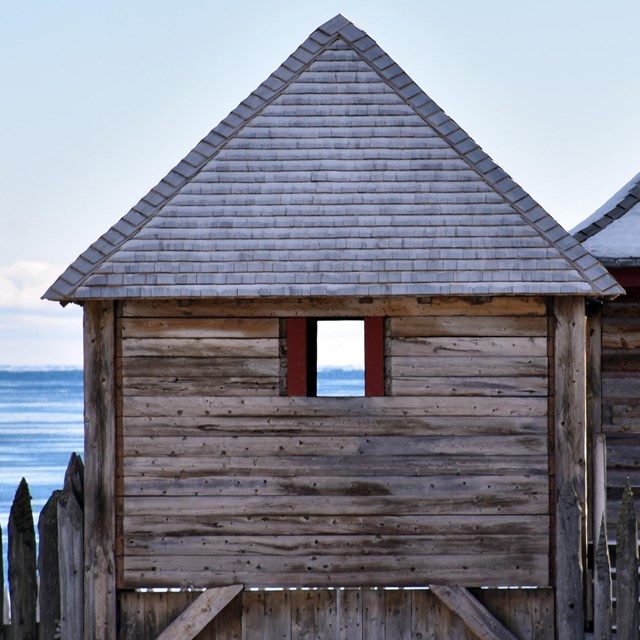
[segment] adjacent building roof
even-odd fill
[[[172,171],[116,224],[75,261],[45,294],[46,298],[63,301],[102,298],[256,296],[558,294],[606,295],[623,292],[605,269],[493,161],[367,34],[339,15],[320,27],[261,85],[195,147]]]
[[[640,267],[640,172],[626,184],[596,211],[572,230],[574,237],[581,242],[591,253],[599,258],[603,264],[613,267]]]

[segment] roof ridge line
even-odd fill
[[[91,276],[92,272],[119,250],[123,244],[134,237],[179,191],[186,184],[196,175],[220,152],[235,133],[258,115],[285,90],[287,86],[307,69],[323,51],[341,37],[339,30],[328,31],[339,21],[342,28],[353,24],[340,13],[314,30],[278,68],[273,72],[214,128],[196,144],[188,154],[176,165],[123,216],[83,252],[58,278],[40,298],[45,299],[56,292],[56,285],[61,282],[68,283],[72,287],[59,299],[64,300],[85,282]],[[83,273],[78,267],[80,262],[89,262],[85,255],[93,251],[100,253],[99,259],[91,261],[89,270]],[[113,244],[107,237],[115,231],[123,237]],[[95,246],[104,241],[112,246],[105,253]],[[193,164],[186,159],[197,154],[203,158],[197,164]],[[313,37],[322,32],[330,36],[321,43]],[[73,272],[81,275],[72,282],[65,277]],[[270,87],[274,78],[283,83],[276,89]],[[278,77],[278,72],[285,74],[285,70],[291,74],[285,81]],[[207,155],[198,149],[205,146],[212,147]],[[264,98],[260,95],[265,89],[272,92],[268,98]],[[123,233],[117,226],[129,225],[130,229]],[[254,107],[249,104],[257,99],[263,101]],[[227,121],[233,118],[239,119],[231,126]],[[180,176],[180,180],[168,181],[175,175]],[[128,218],[134,218],[138,221],[133,225]],[[298,66],[295,70],[289,69],[286,65]],[[245,111],[244,115],[237,115],[237,111]],[[166,189],[163,185],[169,185],[171,189]],[[303,55],[303,50],[311,55]],[[307,58],[304,62],[298,58]],[[215,144],[208,139],[215,139]],[[251,113],[245,114],[249,108]],[[301,64],[295,65],[294,60]],[[152,195],[156,201],[151,200]]]
[[[593,221],[587,226],[577,231],[573,234],[577,241],[582,242],[592,237],[609,226],[613,222],[621,218],[631,209],[640,202],[640,174],[637,174],[637,179],[633,185],[627,192],[620,202],[616,203],[612,208],[602,214],[598,219]]]
[[[354,48],[363,61],[367,63],[393,91],[425,121],[469,166],[480,178],[494,190],[521,215],[524,221],[534,229],[573,266],[590,283],[595,286],[596,281],[606,277],[609,281],[603,292],[620,287],[617,282],[590,252],[589,252],[504,170],[493,160],[471,136],[452,118],[364,31],[350,23],[337,32]],[[381,69],[377,67],[367,54],[376,46],[382,55],[374,60],[386,57],[392,63]],[[605,272],[591,275],[587,272],[594,267]],[[362,40],[367,40],[368,48],[364,49],[356,44]],[[357,40],[342,31],[347,29],[359,36]],[[552,226],[545,228],[541,223],[546,220],[553,222]],[[573,258],[568,252],[578,253],[576,249],[581,253]],[[427,101],[420,104],[415,103],[424,97]],[[468,156],[472,153],[478,157],[474,160]],[[388,71],[389,75],[385,75],[382,71]],[[550,236],[553,231],[557,237]],[[539,215],[534,220],[533,215]],[[469,147],[466,151],[463,146]]]

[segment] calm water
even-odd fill
[[[60,369],[32,370],[0,368],[0,522],[3,532],[3,546],[6,555],[6,534],[10,507],[21,478],[25,477],[29,484],[36,527],[39,513],[53,491],[62,488],[65,470],[72,452],[83,453],[83,388],[82,371],[78,369]],[[324,369],[318,374],[318,395],[364,395],[364,374],[358,370]]]
[[[36,527],[39,512],[53,491],[62,488],[65,471],[71,454],[74,450],[83,456],[83,388],[82,371],[78,369],[54,369],[42,370],[0,369],[0,521],[3,531],[3,543],[5,555],[7,551],[6,531],[11,504],[21,478],[25,477],[29,484]]]

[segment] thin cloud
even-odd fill
[[[64,269],[58,265],[53,265],[45,262],[25,261],[19,261],[7,266],[0,266],[0,308],[44,310],[48,307],[55,308],[51,302],[45,302],[40,299],[43,294]]]

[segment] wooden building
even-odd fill
[[[636,496],[636,513],[640,514],[640,366],[640,239],[640,173],[618,191],[593,214],[573,230],[574,236],[609,269],[626,291],[626,295],[593,306],[590,315],[590,387],[593,399],[590,421],[592,446],[596,470],[601,469],[599,480],[606,488],[606,496],[602,496],[594,510],[594,531],[597,527],[606,504],[609,537],[614,534],[625,480],[629,477]]]
[[[585,545],[579,506],[585,507],[585,300],[619,295],[623,290],[600,263],[569,235],[415,84],[370,37],[340,15],[322,26],[51,286],[47,299],[84,305],[86,400],[86,628],[90,638],[116,638],[116,608],[137,589],[148,587],[406,587],[540,587],[526,592],[530,621],[545,608],[553,626],[553,602],[556,598],[558,638],[582,623],[582,557]],[[316,333],[318,322],[357,319],[364,325],[365,388],[360,397],[316,397]],[[469,590],[455,593],[469,604]],[[525,637],[552,637],[540,630]]]

